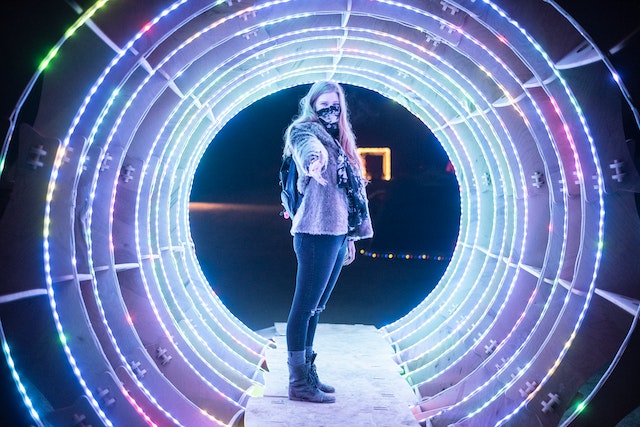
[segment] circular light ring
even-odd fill
[[[496,36],[478,43],[444,13],[418,2],[367,2],[335,6],[295,1],[271,2],[253,6],[223,2],[213,5],[182,1],[170,6],[126,44],[97,80],[74,119],[53,167],[44,218],[46,276],[60,336],[100,336],[98,346],[88,349],[71,340],[63,346],[88,397],[102,380],[85,368],[92,364],[107,367],[130,361],[117,350],[158,335],[181,356],[177,364],[196,374],[226,371],[211,386],[214,391],[226,383],[239,391],[258,385],[239,372],[259,364],[265,342],[234,318],[211,292],[200,269],[188,234],[188,193],[199,157],[220,128],[243,107],[280,89],[330,76],[340,81],[371,88],[397,100],[436,132],[454,163],[461,183],[462,215],[460,239],[450,265],[436,290],[409,314],[384,328],[410,381],[427,381],[416,385],[425,409],[437,400],[444,401],[460,386],[475,384],[460,402],[432,418],[434,423],[482,419],[500,404],[501,422],[524,413],[520,409],[533,400],[543,398],[547,389],[568,370],[563,368],[597,285],[604,222],[603,179],[596,147],[579,104],[542,47],[496,3],[450,2],[443,9],[460,7]],[[190,21],[196,29],[206,10],[215,10],[222,18],[207,28],[239,50],[244,45],[255,47],[270,62],[268,42],[251,45],[252,34],[286,33],[290,24],[312,21],[318,12],[328,20],[339,20],[345,31],[339,38],[334,26],[316,40],[335,44],[338,61],[317,47],[312,49],[291,33],[291,48],[304,48],[300,67],[285,59],[280,67],[251,65],[245,70],[232,61],[227,64],[247,81],[196,82],[198,59],[207,57],[206,39],[189,30],[179,33]],[[135,386],[134,399],[121,388],[133,408],[181,423],[194,420],[178,406],[157,401],[149,380],[136,381],[133,366],[118,378]],[[89,186],[89,236],[75,235],[74,242],[62,244],[65,235],[72,235],[76,211],[65,205],[78,187],[84,196]],[[431,34],[445,38],[452,27],[459,42],[444,50],[444,62],[409,39]],[[538,387],[518,405],[504,405],[525,374],[546,372]],[[551,207],[543,210],[545,191],[530,190],[525,183],[533,162],[546,172]],[[200,421],[226,423],[236,419],[240,393]],[[198,330],[212,320],[204,332],[229,352],[229,359],[211,361],[190,352],[197,349],[216,354]],[[455,379],[445,370],[433,368],[452,353],[429,351],[456,347],[456,361],[467,373]],[[453,64],[476,64],[449,79],[416,70],[415,60],[430,71]],[[76,265],[84,245],[94,294],[72,285],[86,280]],[[428,399],[429,382],[438,375],[456,383],[435,399]],[[132,161],[144,172],[144,179],[129,186],[118,179]],[[510,137],[525,129],[525,142],[537,146],[536,162],[524,161],[528,146]],[[154,307],[156,323],[151,333],[135,320]],[[141,139],[152,134],[150,112],[167,119],[154,138]],[[508,356],[495,376],[477,368],[490,365],[502,354]],[[142,303],[118,290],[143,289],[149,300]],[[62,162],[74,153],[92,153],[99,160]],[[487,342],[492,351],[481,363],[469,359]],[[511,68],[521,73],[524,63],[535,80],[523,85]],[[523,361],[524,368],[496,389],[504,374]],[[469,97],[455,99],[464,87],[474,106],[482,106],[482,115],[468,110]],[[507,107],[490,104],[498,92],[504,92]],[[90,402],[104,423],[109,424],[96,399]],[[485,170],[490,170],[487,193],[480,191]],[[113,161],[111,172],[99,171],[109,155]],[[137,61],[144,51],[150,65],[143,69]],[[586,184],[584,176],[596,176],[597,189]],[[384,46],[388,59],[366,45]],[[190,283],[187,290],[169,284],[175,281]],[[264,73],[269,84],[262,86],[256,73]],[[93,325],[82,325],[86,309]],[[545,247],[544,258],[530,249]],[[548,237],[539,242],[540,230],[548,230]],[[187,392],[174,377],[179,395]],[[363,22],[372,25],[373,31],[355,25]],[[579,184],[570,184],[574,168]],[[484,63],[499,66],[489,73]],[[348,46],[355,32],[356,49]],[[484,302],[471,307],[472,297]],[[543,351],[558,358],[538,357]],[[542,221],[531,220],[542,210]],[[510,95],[518,87],[524,96]],[[93,162],[94,171],[81,171]],[[474,318],[453,317],[476,313]]]
[[[245,343],[234,338],[234,334],[228,331],[235,320],[231,318],[226,310],[214,313],[208,308],[211,304],[218,308],[223,307],[218,299],[212,299],[213,295],[197,264],[194,257],[190,258],[191,264],[180,266],[186,269],[185,274],[189,279],[190,289],[195,292],[195,301],[190,309],[204,310],[203,317],[210,316],[211,320],[207,322],[207,326],[217,330],[216,336],[229,339],[236,343],[235,350],[241,353],[245,359],[255,359],[261,344],[257,340],[249,343],[254,345],[249,346]],[[178,239],[179,243],[167,245],[182,254],[187,253],[194,247],[191,243],[185,243],[183,239]],[[145,228],[150,225],[146,223],[145,227],[136,227],[136,232],[140,234],[135,240],[142,241],[147,241],[152,233]],[[151,203],[138,205],[136,217],[146,217]],[[154,247],[147,247],[142,251],[146,254],[160,253],[160,248],[157,243]],[[145,163],[142,172],[142,176],[147,177],[145,170],[149,169],[148,163],[155,157],[153,151],[149,151],[149,158]],[[146,180],[141,185],[151,189],[155,183]],[[145,190],[145,194],[151,192]],[[157,168],[154,173],[157,174]]]
[[[222,410],[218,410],[218,412],[222,412]]]

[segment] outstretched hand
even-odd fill
[[[324,163],[320,158],[312,161],[309,165],[308,170],[308,174],[320,184],[324,186],[327,184],[327,180],[322,176],[322,170]]]

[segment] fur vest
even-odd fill
[[[346,193],[344,189],[337,186],[337,169],[338,157],[341,151],[337,143],[328,133],[320,123],[312,122],[304,122],[296,125],[291,129],[287,143],[291,150],[299,172],[298,189],[303,195],[302,202],[292,221],[291,234],[300,233],[319,235],[342,235],[348,233],[348,210]],[[308,175],[308,167],[311,161],[318,158],[326,159],[323,169],[322,176],[328,181],[324,187]],[[373,230],[367,205],[367,216],[360,226],[349,234],[349,239],[356,240],[373,237]],[[361,191],[365,191],[364,184]]]

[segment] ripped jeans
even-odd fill
[[[292,304],[288,318],[286,335],[288,351],[301,351],[312,346],[320,314],[324,309],[338,278],[342,268],[347,248],[347,235],[315,235],[296,233],[293,238],[293,243],[298,263],[296,279],[296,286]]]

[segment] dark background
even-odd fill
[[[397,103],[371,91],[344,84],[353,127],[360,147],[391,147],[392,181],[381,180],[381,169],[373,167],[372,179],[367,188],[374,231],[374,238],[357,242],[356,247],[366,253],[442,257],[441,261],[358,256],[354,263],[345,269],[322,318],[322,322],[363,323],[381,326],[404,315],[429,293],[441,276],[453,251],[458,233],[460,214],[459,190],[455,175],[447,170],[449,158],[427,127]],[[281,209],[277,173],[281,160],[284,131],[297,111],[298,102],[310,86],[305,85],[271,95],[245,109],[228,123],[208,147],[194,178],[192,201],[218,203],[214,209],[191,209],[192,235],[203,271],[224,303],[241,320],[254,329],[263,329],[286,319],[295,281],[295,262],[289,230],[290,222],[279,215]]]

